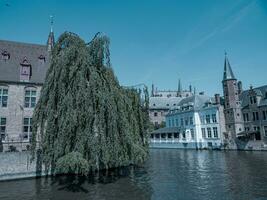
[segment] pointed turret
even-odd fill
[[[53,49],[55,41],[54,37],[53,26],[53,16],[50,16],[50,31],[47,42],[47,50],[50,51]]]
[[[235,76],[234,75],[230,64],[227,56],[227,54],[225,51],[225,55],[224,70],[223,81],[228,80],[236,80]]]
[[[237,84],[237,80],[234,75],[232,70],[226,53],[225,52],[224,72],[222,84],[223,85],[224,101],[224,107],[225,125],[226,129],[225,140],[226,138],[230,146],[235,144],[235,139],[238,135],[240,132],[244,131],[244,122],[240,113],[242,113],[241,104],[239,97],[239,93]],[[230,147],[233,148],[237,148],[235,147]]]

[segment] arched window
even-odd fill
[[[8,97],[8,86],[1,86],[0,84],[0,107],[7,107]]]
[[[26,108],[34,108],[36,104],[37,93],[37,89],[34,87],[26,87],[25,90],[24,106]]]

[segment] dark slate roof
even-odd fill
[[[203,109],[208,109],[212,107],[218,107],[217,103],[216,105],[215,103],[215,99],[211,97],[204,95],[193,95],[195,96],[188,97],[181,100],[177,107],[178,108],[171,109],[167,115],[167,116],[174,115],[177,113],[187,112],[196,111]]]
[[[178,104],[182,99],[181,97],[150,97],[149,102],[149,108],[152,109],[166,109],[168,110],[177,106]]]
[[[267,106],[267,100],[266,96],[267,90],[267,85],[265,85],[260,87],[254,88],[253,87],[253,92],[254,90],[257,96],[261,96],[261,101],[259,102],[259,106]],[[251,90],[246,90],[242,92],[240,97],[241,103],[242,108],[243,108],[249,105],[249,91]]]
[[[193,96],[182,99],[184,100],[179,101],[181,102],[177,105],[181,107],[189,105],[188,106],[192,105],[195,110],[198,110],[204,107],[205,105],[205,103],[210,102],[212,103],[212,98],[206,95],[193,95]]]
[[[45,77],[49,64],[49,54],[47,50],[47,45],[30,44],[17,42],[0,40],[0,81],[7,82],[20,82],[20,66],[21,68],[20,62],[21,64],[26,56],[28,62],[31,64],[32,70],[32,75],[29,83],[34,83],[43,84]],[[3,59],[2,54],[5,51],[9,53],[11,59],[5,60]],[[45,57],[45,61],[43,64],[39,58],[39,57],[43,57],[41,56]]]
[[[236,79],[233,73],[231,66],[227,57],[228,56],[225,56],[224,69],[223,81],[224,80],[229,80]]]
[[[179,133],[180,129],[181,128],[175,127],[166,127],[162,128],[155,130],[152,132],[153,134],[164,133]]]

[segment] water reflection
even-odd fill
[[[30,199],[62,199],[66,200],[71,199],[117,199],[157,199],[161,200],[170,199],[183,199],[187,200],[202,199],[229,199],[240,200],[267,199],[267,152],[239,152],[231,151],[227,152],[219,151],[170,150],[164,149],[159,150],[151,150],[149,160],[142,166],[136,167],[132,166],[101,173],[87,178],[82,177],[68,176],[53,177],[15,181],[0,182],[0,199],[21,199],[25,200]]]

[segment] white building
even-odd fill
[[[223,133],[225,132],[224,121],[223,107],[220,103],[220,99],[219,95],[216,95],[215,98],[211,98],[203,94],[199,95],[196,95],[182,99],[178,104],[177,108],[170,110],[166,117],[166,127],[156,130],[151,133],[151,139],[150,146],[157,148],[192,148],[196,149],[211,148],[221,148],[223,144]]]

